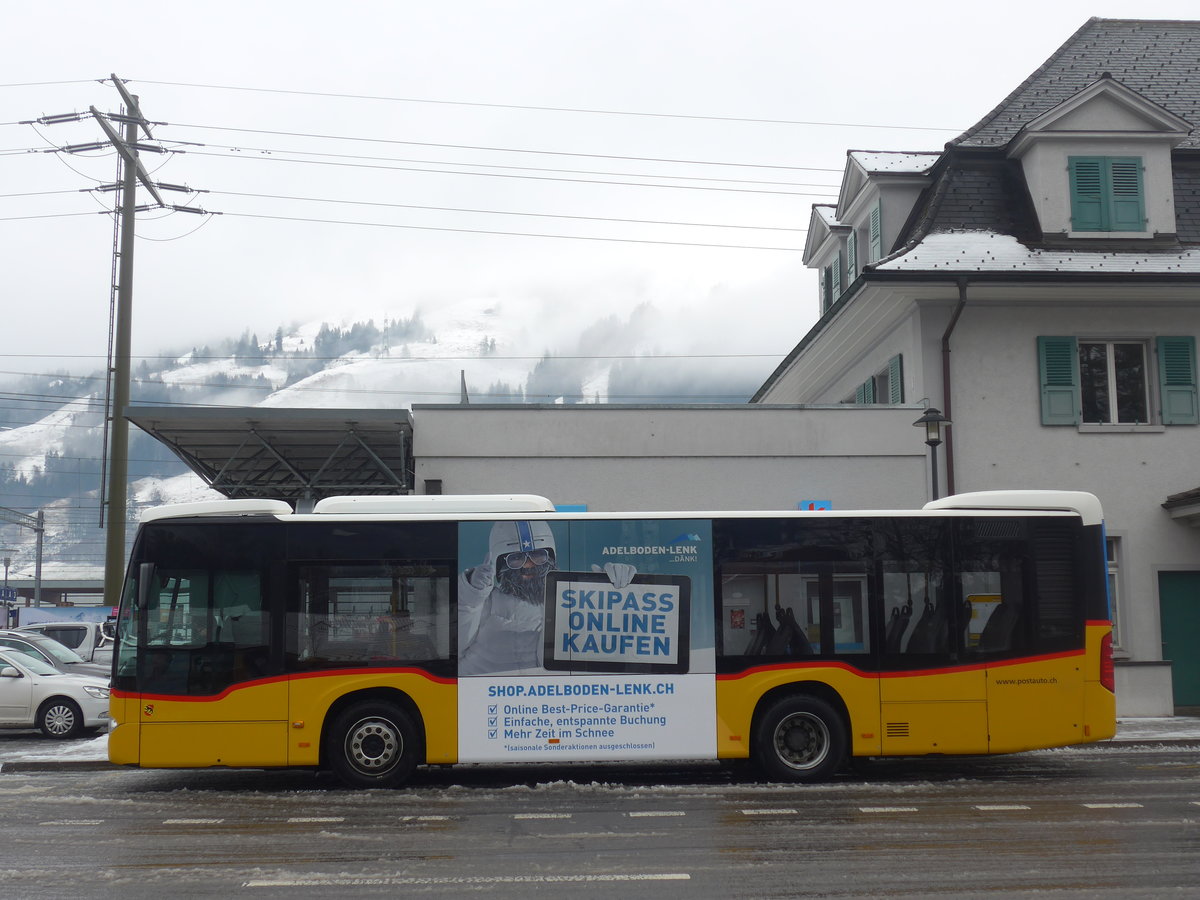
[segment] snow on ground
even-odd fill
[[[106,733],[96,737],[64,741],[44,739],[35,744],[28,740],[19,740],[22,749],[9,751],[8,745],[10,741],[0,739],[0,764],[15,762],[87,762],[107,760],[108,735]],[[29,732],[12,733],[11,738],[27,737],[36,740],[40,737],[40,732]]]
[[[176,503],[225,499],[223,495],[208,487],[198,475],[190,472],[166,478],[150,477],[139,479],[131,485],[131,496],[135,504],[154,506],[166,503]]]
[[[87,416],[98,422],[94,406],[95,398],[88,396],[69,401],[36,422],[0,432],[0,451],[8,457],[22,457],[13,463],[14,474],[31,477],[34,468],[44,468],[46,454],[62,451],[65,437],[80,418]]]

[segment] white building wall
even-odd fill
[[[1195,486],[1200,426],[1151,426],[1133,429],[1041,425],[1037,341],[1038,335],[1070,335],[1101,338],[1147,338],[1152,350],[1154,335],[1200,334],[1200,310],[1161,305],[1079,306],[1041,302],[1021,305],[972,304],[969,299],[951,340],[955,491],[1019,488],[1077,489],[1096,493],[1104,506],[1108,533],[1121,541],[1121,601],[1118,657],[1137,661],[1135,665],[1118,666],[1120,714],[1159,715],[1171,713],[1170,671],[1162,660],[1158,598],[1158,573],[1163,570],[1200,569],[1200,532],[1170,518],[1161,505],[1170,495]],[[1151,388],[1156,389],[1157,362],[1151,364]]]
[[[911,408],[752,406],[721,407],[519,406],[416,406],[414,412],[416,488],[422,493],[428,480],[440,480],[445,493],[527,492],[546,496],[556,503],[586,504],[591,511],[671,509],[686,510],[793,509],[807,501],[829,501],[838,509],[916,508],[926,502],[926,449],[911,424],[921,413]]]

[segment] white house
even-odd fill
[[[804,261],[821,272],[821,318],[754,396],[755,403],[929,404],[952,420],[942,452],[940,493],[1021,487],[1089,490],[1100,496],[1106,512],[1116,635],[1118,711],[1126,715],[1157,715],[1200,704],[1200,416],[1197,401],[1196,336],[1200,331],[1200,66],[1200,22],[1092,19],[982,120],[938,153],[849,153],[838,203],[814,208]]]

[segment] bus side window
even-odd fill
[[[955,648],[951,639],[953,623],[960,617],[952,614],[952,592],[947,590],[944,576],[950,555],[949,530],[946,521],[911,519],[880,520],[876,536],[884,631],[883,652],[888,655],[944,655]]]
[[[1029,649],[1030,591],[1032,568],[1027,523],[1019,518],[960,523],[956,544],[959,566],[958,578],[965,614],[964,642],[966,651],[991,655],[1015,653]]]
[[[287,649],[288,667],[307,669],[334,668],[353,664],[424,663],[450,658],[450,566],[341,563],[301,565],[295,573],[301,610],[289,616]]]

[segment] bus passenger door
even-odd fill
[[[271,614],[263,605],[260,571],[224,569],[157,570],[145,613],[147,639],[140,663],[139,680],[140,763],[145,766],[238,766],[281,765],[286,759],[287,719],[287,684],[276,672],[270,651]]]
[[[987,751],[987,711],[985,673],[982,667],[962,666],[958,637],[961,612],[956,607],[954,590],[947,590],[940,573],[910,572],[884,572],[885,616],[885,667],[880,680],[882,744],[884,755],[966,754]]]

